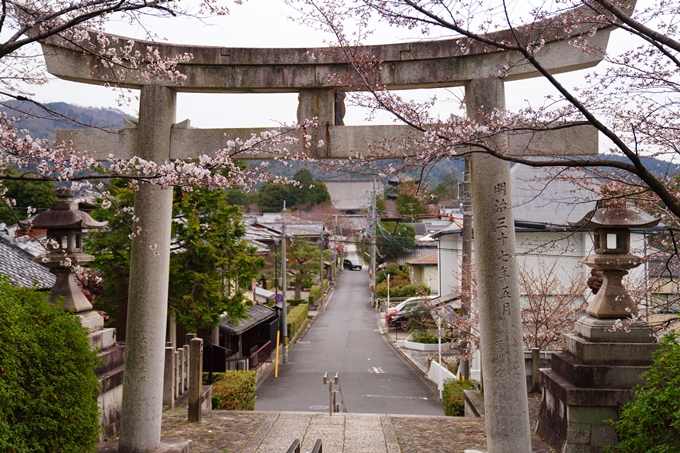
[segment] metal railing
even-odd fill
[[[395,307],[397,305],[401,302],[409,298],[410,297],[391,297],[389,301],[385,298],[378,298],[376,303],[378,310],[384,312],[391,308]]]
[[[271,341],[267,341],[254,352],[250,355],[246,357],[235,358],[226,360],[226,368],[229,370],[256,370],[258,369],[271,359]]]
[[[299,439],[296,439],[292,444],[290,448],[287,451],[287,453],[300,453],[301,451],[301,444]],[[323,452],[322,447],[322,441],[321,439],[317,439],[317,440],[314,447],[311,452],[312,453],[321,453]]]
[[[344,399],[341,388],[339,379],[339,375],[337,372],[334,378],[329,378],[326,372],[323,377],[323,383],[324,385],[328,384],[329,388],[329,414],[331,417],[334,412],[340,412],[340,407],[343,406],[343,412],[347,412],[344,403]],[[334,383],[337,386],[338,390],[334,390],[333,387]],[[340,394],[340,402],[337,401],[337,395]]]

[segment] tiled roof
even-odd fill
[[[33,256],[27,252],[18,247],[5,237],[0,237],[0,273],[6,275],[10,278],[11,283],[17,286],[33,287],[36,282],[39,289],[49,289],[55,284],[55,276],[49,272],[47,268],[37,263],[33,262]]]
[[[334,208],[343,211],[356,211],[368,208],[370,204],[373,187],[373,181],[369,180],[326,180],[324,182],[331,197],[331,202]],[[378,194],[382,194],[384,189],[382,182],[376,181],[376,190]]]
[[[553,226],[568,226],[567,221],[576,221],[581,219],[593,208],[600,194],[582,187],[593,177],[580,170],[542,167],[536,168],[521,164],[517,164],[512,167],[512,188],[513,210],[515,221],[524,221],[541,223]]]
[[[521,164],[516,164],[511,168],[513,211],[516,230],[538,230],[566,228],[570,228],[567,222],[579,220],[595,207],[598,194],[583,187],[578,182],[584,182],[592,178],[583,171],[572,169],[565,170],[561,167],[542,167],[536,168]],[[453,224],[433,234],[432,237],[436,239],[447,234],[458,234],[461,230],[460,225]],[[554,172],[561,172],[562,178],[555,177]]]
[[[406,261],[407,264],[412,265],[438,265],[438,252],[434,252],[429,254],[412,259]]]
[[[231,325],[228,316],[223,316],[220,325],[220,330],[224,331],[231,335],[238,335],[275,316],[276,314],[275,310],[266,306],[257,304],[248,308],[247,311],[248,318],[242,320],[236,325]]]

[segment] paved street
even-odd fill
[[[279,411],[312,411],[327,412],[329,404],[328,386],[323,386],[322,379],[326,371],[330,376],[339,373],[341,391],[337,400],[344,403],[344,409],[351,413],[436,415],[443,415],[443,409],[435,393],[393,351],[384,341],[377,328],[376,314],[369,305],[368,274],[365,266],[361,271],[344,270],[340,273],[334,292],[327,305],[326,310],[320,313],[299,343],[295,344],[289,353],[289,363],[279,365],[279,377],[275,379],[273,371],[257,391],[256,410]]]

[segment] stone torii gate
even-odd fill
[[[408,126],[338,126],[335,121],[335,93],[359,88],[356,82],[350,87],[330,83],[331,74],[352,77],[353,69],[335,53],[311,49],[266,49],[205,47],[137,42],[135,48],[157,47],[161,55],[194,54],[194,59],[178,68],[187,78],[181,85],[159,79],[147,80],[132,71],[119,85],[141,90],[139,125],[114,132],[96,130],[59,132],[58,139],[72,141],[76,149],[103,160],[111,153],[120,158],[139,157],[159,163],[178,158],[196,158],[224,147],[227,139],[237,137],[246,139],[261,129],[189,129],[187,122],[175,124],[176,92],[269,93],[299,93],[298,119],[319,117],[319,128],[312,133],[326,142],[322,148],[311,148],[315,158],[344,158],[360,153],[370,157],[369,142],[413,132]],[[509,163],[487,156],[474,153],[471,168],[474,229],[477,240],[477,274],[482,342],[488,451],[496,453],[531,452],[516,264]],[[162,410],[163,362],[166,323],[172,191],[143,183],[135,196],[135,210],[143,234],[132,243],[124,387],[119,452],[146,453],[163,448],[160,440]],[[381,83],[389,89],[405,89],[465,86],[468,116],[475,118],[483,112],[505,107],[504,81],[541,76],[529,64],[515,65],[503,79],[489,77],[498,74],[498,68],[512,61],[519,61],[519,55],[474,45],[464,54],[457,39],[440,41],[372,46],[361,48],[382,62]],[[516,135],[495,137],[497,144],[507,140],[512,153],[532,155],[596,154],[598,132],[584,125],[543,135]],[[42,45],[49,73],[77,83],[111,84],[97,59],[55,37]],[[592,67],[601,60],[591,52],[583,52],[567,43],[568,36],[548,42],[536,58],[553,73]],[[588,43],[605,50],[611,28],[599,31]],[[491,39],[502,39],[507,30],[491,34]],[[513,30],[519,35],[532,33],[529,28]],[[265,153],[249,157],[257,159],[272,157]],[[574,29],[573,36],[585,30]],[[534,23],[532,31],[542,28]]]

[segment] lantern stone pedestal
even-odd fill
[[[601,453],[604,445],[616,445],[617,437],[614,428],[604,422],[609,419],[618,420],[622,405],[633,400],[634,394],[632,386],[643,383],[638,378],[652,362],[651,354],[658,346],[653,341],[650,329],[642,323],[631,326],[631,332],[611,331],[615,321],[585,316],[575,323],[574,333],[563,335],[563,352],[553,353],[551,369],[541,369],[542,399],[536,431],[544,441],[557,451],[563,453]]]

